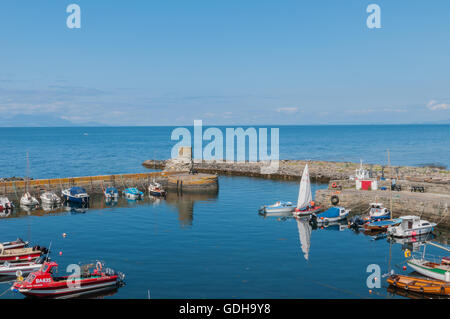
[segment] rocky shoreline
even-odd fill
[[[296,180],[300,178],[305,164],[308,162],[311,181],[318,183],[327,183],[333,180],[348,180],[350,176],[355,174],[355,169],[359,168],[359,163],[344,162],[314,161],[288,160],[281,160],[279,163],[279,168],[276,173],[268,174],[263,172],[263,167],[267,167],[267,163],[263,162],[231,162],[203,161],[200,163],[193,163],[193,169],[199,172],[223,175],[234,175],[275,179],[279,179]],[[450,185],[450,171],[435,167],[394,166],[390,168],[382,165],[368,164],[364,167],[372,172],[373,178],[382,177],[395,176],[395,178],[412,182],[417,182]],[[149,169],[165,169],[170,160],[148,160],[141,164]]]

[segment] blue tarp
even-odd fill
[[[79,194],[86,193],[86,190],[84,188],[80,187],[74,187],[70,188],[70,193],[71,195],[75,195]]]
[[[332,207],[327,210],[321,213],[317,214],[317,217],[322,218],[320,217],[327,218],[334,218],[339,216],[340,208],[336,207]]]

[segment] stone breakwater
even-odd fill
[[[275,179],[287,179],[296,180],[300,178],[306,163],[309,163],[309,171],[312,182],[327,183],[332,180],[348,180],[350,176],[355,174],[355,169],[359,168],[360,163],[342,162],[314,161],[288,160],[281,160],[279,163],[279,168],[276,173],[268,174],[263,172],[262,168],[267,167],[267,163],[263,162],[233,162],[203,161],[199,163],[193,163],[193,169],[199,172],[227,175],[237,175],[268,178]],[[411,183],[429,183],[437,185],[450,185],[450,171],[439,168],[427,167],[419,167],[403,166],[390,168],[385,166],[368,164],[363,166],[367,169],[372,171],[372,176],[376,178],[384,176],[386,177],[393,176],[400,180],[408,181]],[[153,169],[168,169],[167,164],[171,164],[169,160],[148,160],[143,163],[143,166]]]

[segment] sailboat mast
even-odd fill
[[[392,219],[392,170],[390,160],[390,152],[388,148],[387,152],[388,160],[388,164],[390,176],[390,185],[389,189],[390,201],[390,219]]]
[[[28,192],[28,182],[29,176],[28,178],[29,174],[29,154],[27,151],[26,155],[27,161],[26,179],[25,184],[26,192]]]

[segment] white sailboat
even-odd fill
[[[297,222],[300,243],[302,252],[303,252],[304,256],[304,257],[308,262],[309,258],[310,243],[312,228],[308,218],[296,218]]]
[[[22,197],[21,196],[20,203],[21,205],[27,207],[33,207],[39,204],[39,201],[29,193],[28,186],[28,180],[29,173],[28,175],[29,169],[29,163],[28,152],[27,154],[27,177],[25,182],[26,190]]]
[[[294,215],[299,216],[306,216],[319,211],[320,207],[315,205],[312,199],[312,195],[310,178],[309,173],[308,164],[306,164],[302,176],[299,188],[299,193],[298,197],[297,206],[294,211]]]

